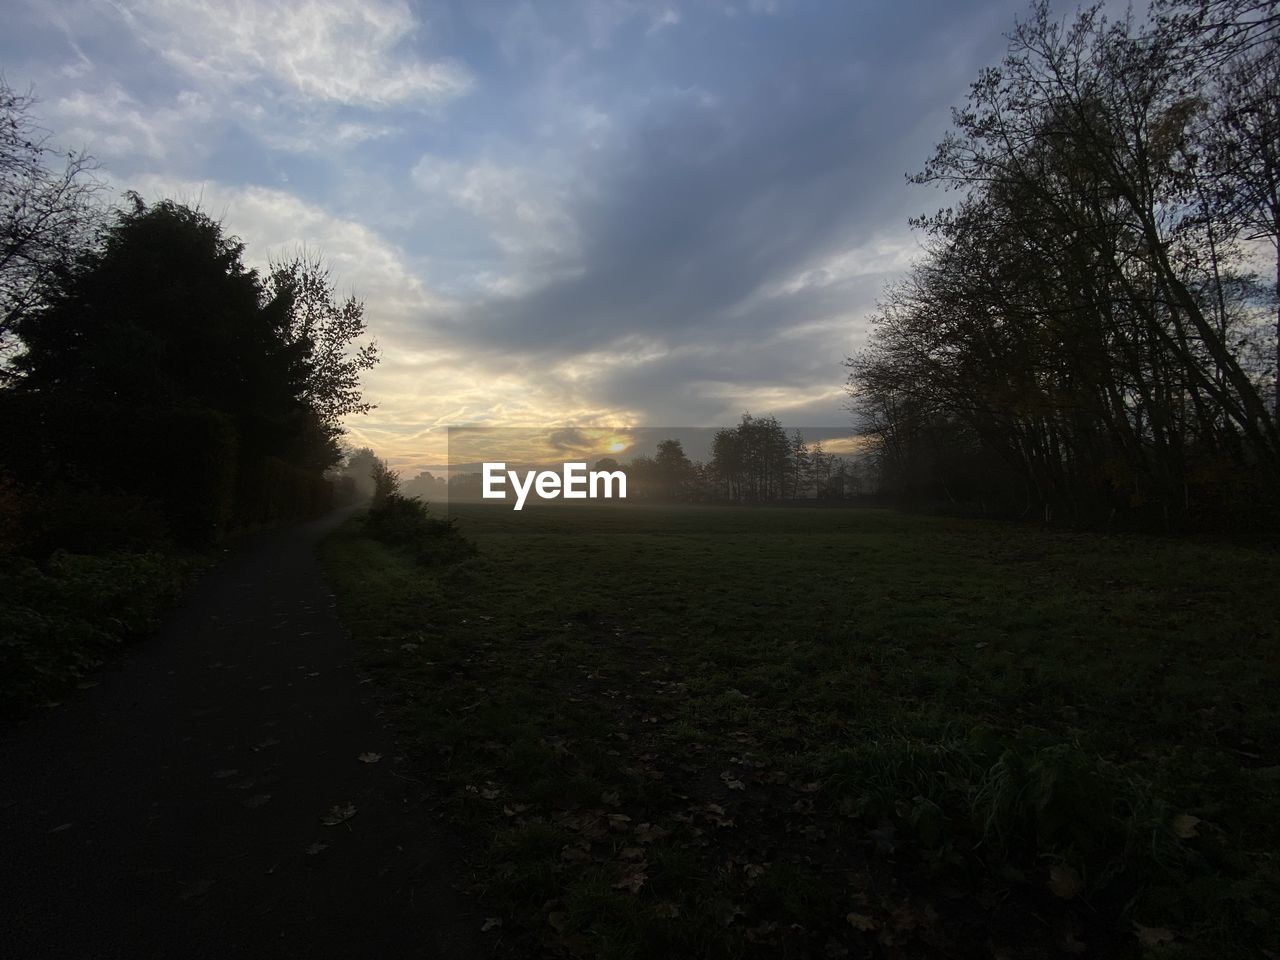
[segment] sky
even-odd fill
[[[829,0],[658,0],[424,3],[386,0],[5,0],[0,66],[10,87],[36,95],[35,113],[60,146],[91,151],[113,190],[196,203],[244,240],[253,266],[302,248],[327,258],[342,292],[359,296],[384,359],[364,380],[374,412],[348,421],[349,443],[372,446],[404,473],[438,460],[446,426],[528,426],[731,425],[745,412],[776,415],[785,425],[846,426],[843,359],[863,345],[878,294],[920,251],[906,218],[947,204],[947,195],[905,182],[923,164],[981,67],[997,62],[1026,0]]]

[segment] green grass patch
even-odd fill
[[[443,788],[453,820],[473,840],[485,882],[481,893],[520,948],[602,957],[856,956],[885,952],[1028,956],[1087,951],[1098,955],[1257,956],[1279,921],[1278,877],[1277,630],[1273,596],[1280,560],[1273,552],[1170,540],[1097,536],[861,510],[537,506],[522,512],[482,504],[454,509],[458,528],[479,550],[459,562],[424,566],[402,548],[370,540],[356,519],[323,546],[326,567],[366,662],[394,694],[400,728],[425,772]]]

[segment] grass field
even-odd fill
[[[479,546],[476,557],[429,567],[364,536],[358,518],[327,542],[324,557],[346,620],[362,644],[366,664],[392,693],[408,762],[440,787],[448,814],[470,843],[494,947],[600,957],[1133,956],[1273,957],[1280,918],[1277,594],[1280,558],[1269,552],[1169,540],[1105,537],[854,509],[534,506],[520,513],[491,505],[454,508],[460,529]]]

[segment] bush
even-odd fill
[[[27,497],[17,551],[38,559],[46,559],[60,549],[76,554],[105,554],[116,552],[136,554],[167,547],[170,536],[162,505],[152,499],[138,495],[70,487],[55,487],[42,490]]]
[[[407,551],[417,562],[428,565],[455,563],[475,554],[476,546],[458,532],[453,521],[431,517],[425,503],[417,497],[405,497],[393,492],[384,495],[371,506],[365,518],[365,530],[368,535],[390,546]]]
[[[174,602],[198,567],[197,561],[160,553],[115,553],[102,556],[79,555],[58,551],[42,566],[22,558],[9,558],[0,565],[0,591],[6,599],[0,606],[0,713],[14,715],[53,695],[86,675],[123,644],[154,631],[164,611]]]

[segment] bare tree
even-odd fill
[[[97,163],[84,151],[61,153],[50,144],[49,137],[30,113],[35,101],[31,96],[15,93],[0,77],[0,285],[0,372],[8,367],[5,362],[17,348],[13,332],[23,317],[41,302],[54,272],[68,265],[79,251],[88,245],[103,217],[99,200],[104,186],[91,175]]]
[[[1206,3],[1203,10],[1158,16],[1144,24],[1106,20],[1099,4],[1059,23],[1040,1],[1012,33],[1003,64],[982,73],[917,182],[941,184],[962,194],[953,206],[914,222],[929,238],[928,253],[903,282],[889,291],[878,315],[871,348],[851,361],[853,401],[881,442],[882,461],[907,479],[930,474],[950,499],[958,476],[997,482],[1003,462],[1026,478],[1028,505],[1076,513],[1154,502],[1166,516],[1190,508],[1192,486],[1207,476],[1250,476],[1263,490],[1280,480],[1280,435],[1257,368],[1243,347],[1259,330],[1247,243],[1274,236],[1275,103],[1265,65],[1274,63],[1274,34],[1261,27],[1274,4]],[[1243,26],[1229,30],[1223,9],[1229,5]]]

